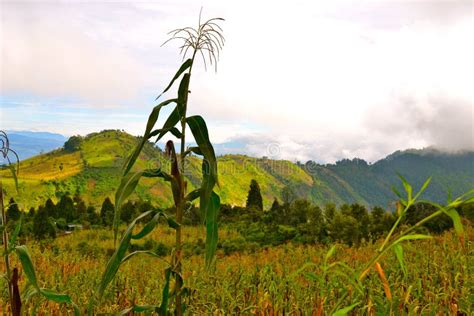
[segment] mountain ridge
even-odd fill
[[[290,187],[297,197],[305,198],[316,204],[332,202],[337,204],[350,203],[357,203],[373,206],[390,207],[397,198],[390,187],[394,186],[403,191],[397,173],[402,175],[417,189],[429,176],[433,176],[432,183],[425,194],[426,198],[440,202],[444,201],[450,190],[454,197],[474,187],[474,152],[446,154],[428,149],[418,150],[398,151],[371,164],[359,158],[341,160],[333,164],[318,164],[311,162],[299,164],[284,160],[274,160],[266,158],[255,158],[244,155],[232,154],[220,155],[218,159],[221,187],[218,191],[224,204],[244,205],[251,178],[256,179],[261,186],[265,207],[269,207],[275,197],[281,200],[281,191],[286,187]],[[138,138],[118,130],[109,130],[86,135],[78,151],[69,152],[62,148],[24,160],[20,164],[19,193],[14,193],[13,181],[6,172],[2,173],[8,195],[13,196],[25,208],[38,205],[51,197],[56,200],[65,192],[82,194],[88,203],[98,206],[106,196],[113,197],[120,178],[121,167],[124,160],[133,149]],[[138,199],[147,199],[163,207],[170,205],[172,197],[169,187],[162,180],[144,179],[139,185],[133,198]],[[137,163],[138,168],[156,167],[157,163],[162,163],[161,150],[149,143]],[[188,191],[199,185],[200,177],[200,158],[190,157],[187,168]]]

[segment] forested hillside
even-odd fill
[[[310,162],[303,164],[297,164],[287,161],[262,158],[254,158],[242,155],[225,155],[218,158],[220,181],[219,192],[223,203],[234,205],[244,205],[249,184],[252,179],[256,179],[261,188],[264,206],[268,209],[274,198],[282,199],[282,191],[289,192],[295,196],[305,198],[317,204],[324,204],[328,202],[339,204],[356,202],[370,206],[377,205],[387,208],[397,198],[390,187],[399,185],[398,172],[417,188],[427,177],[432,176],[432,181],[425,195],[426,198],[437,201],[445,200],[449,193],[455,196],[474,187],[474,152],[448,154],[431,149],[397,152],[373,164],[369,164],[361,159],[345,160],[339,161],[335,164],[321,165]],[[65,148],[36,156],[21,162],[19,178],[19,195],[13,189],[13,180],[7,172],[2,173],[8,195],[14,196],[24,210],[41,204],[48,198],[58,199],[67,192],[72,194],[79,193],[89,203],[99,206],[107,195],[112,198],[118,185],[123,162],[137,142],[137,138],[120,131],[110,130],[91,134],[85,137],[73,137],[66,144]],[[171,199],[171,192],[162,180],[144,179],[137,189],[135,198],[151,201],[161,206],[169,206]],[[138,164],[140,168],[156,168],[161,164],[167,167],[162,159],[161,150],[149,142]],[[188,159],[188,191],[199,185],[200,161],[196,156]]]

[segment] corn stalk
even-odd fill
[[[176,230],[175,247],[169,268],[165,270],[165,283],[160,305],[134,306],[121,313],[153,311],[165,316],[168,312],[168,302],[174,297],[176,315],[182,315],[184,311],[182,297],[186,292],[183,287],[182,268],[182,238],[181,227],[185,205],[198,198],[200,202],[200,211],[206,225],[206,240],[205,263],[207,269],[214,267],[214,260],[217,247],[217,215],[220,205],[220,198],[213,190],[218,181],[217,176],[217,162],[214,150],[209,138],[208,130],[204,119],[198,115],[187,117],[189,88],[192,71],[197,56],[201,56],[206,69],[208,64],[216,66],[220,51],[224,44],[221,27],[217,24],[224,19],[214,18],[201,23],[201,14],[197,28],[187,27],[170,31],[171,38],[163,44],[173,40],[183,40],[180,48],[184,61],[168,85],[155,101],[168,91],[179,78],[180,80],[176,97],[161,102],[152,109],[142,138],[124,164],[122,179],[115,196],[115,208],[113,226],[115,243],[117,242],[121,208],[124,202],[134,191],[142,177],[160,177],[170,183],[174,203],[175,213],[174,221],[162,213],[157,213],[144,228],[145,232],[134,235],[132,231],[138,220],[143,219],[143,213],[130,225],[120,241],[105,270],[95,296],[89,303],[89,313],[92,314],[95,302],[100,299],[117,272],[121,264],[133,256],[143,252],[136,252],[126,256],[126,252],[132,239],[141,239],[153,230],[160,216],[166,217],[170,226]],[[169,161],[170,173],[160,168],[137,171],[133,168],[145,145],[153,138],[157,142],[169,133],[179,139],[180,145],[179,156],[176,152],[174,144],[171,140],[166,143],[165,153]],[[188,193],[185,177],[185,158],[192,153],[202,156],[202,178],[201,187]],[[155,129],[161,109],[172,104],[174,108],[162,127]],[[188,126],[197,145],[186,149],[186,130]],[[170,280],[172,276],[175,280],[174,290],[170,291]],[[191,58],[185,59],[189,51]],[[157,257],[153,252],[145,253]]]

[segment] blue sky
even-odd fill
[[[123,129],[135,135],[142,133],[155,97],[167,83],[181,63],[176,43],[161,47],[171,29],[195,23],[202,5],[204,17],[222,16],[227,20],[222,24],[227,41],[216,73],[200,65],[194,70],[191,85],[190,114],[202,114],[208,122],[212,141],[219,144],[232,143],[242,144],[242,153],[259,156],[266,155],[278,146],[277,158],[331,162],[343,158],[359,157],[373,161],[399,149],[433,146],[453,151],[474,148],[473,115],[473,3],[469,1],[382,1],[180,1],[141,2],[121,1],[15,2],[1,4],[0,122],[2,129],[48,131],[67,135],[84,134],[104,129]]]

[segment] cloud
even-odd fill
[[[416,96],[409,95],[395,100],[391,107],[375,109],[367,115],[366,122],[367,126],[373,133],[379,137],[385,137],[392,142],[399,138],[399,142],[408,139],[420,139],[424,140],[424,145],[431,145],[443,150],[456,151],[465,149],[470,150],[474,150],[474,121],[473,104],[472,100],[451,98],[441,95]]]
[[[75,102],[81,104],[92,104],[102,106],[137,97],[145,83],[143,79],[146,68],[136,60],[124,49],[118,46],[105,45],[99,40],[87,35],[82,28],[83,24],[77,23],[78,19],[73,13],[72,9],[65,6],[54,6],[50,4],[16,3],[2,4],[2,29],[1,88],[2,94],[25,94],[52,97],[70,97]]]
[[[472,148],[472,83],[474,79],[472,1],[295,1],[241,1],[237,2],[205,1],[201,4],[180,0],[131,4],[127,2],[56,4],[47,5],[15,4],[4,5],[2,20],[2,72],[1,93],[32,95],[31,103],[42,96],[65,96],[61,99],[79,113],[87,106],[94,108],[121,106],[146,118],[159,88],[165,86],[178,67],[181,59],[176,53],[177,43],[161,47],[168,30],[194,22],[202,4],[205,16],[223,16],[227,20],[222,24],[227,41],[216,73],[196,64],[191,83],[189,114],[202,114],[208,122],[211,138],[219,144],[234,143],[245,153],[266,156],[269,144],[278,143],[281,158],[328,162],[356,156],[373,161],[399,149],[434,145],[449,149]],[[141,132],[139,120],[129,120],[100,112],[101,118],[87,123],[71,125],[59,121],[55,127],[62,130],[73,129],[69,134],[116,125],[136,134]],[[41,121],[17,117],[10,113],[8,123],[39,126]],[[47,109],[52,114],[61,112],[59,106]],[[39,108],[51,103],[40,98]],[[91,110],[91,118],[98,113]]]

